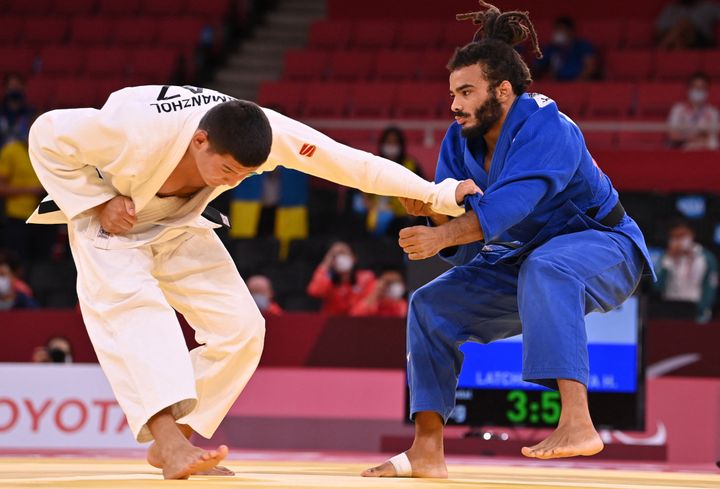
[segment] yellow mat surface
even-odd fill
[[[571,489],[720,488],[720,475],[697,473],[682,473],[596,469],[453,465],[449,466],[450,480],[388,479],[368,479],[357,476],[361,471],[374,463],[370,461],[360,464],[307,461],[274,461],[268,462],[227,460],[225,465],[237,472],[235,477],[193,477],[187,481],[164,481],[159,471],[138,460],[124,459],[7,458],[0,458],[0,488],[161,488],[182,487],[186,489],[205,488],[264,488],[287,489],[350,488],[412,488],[433,489],[446,488],[455,489],[468,488],[485,489],[556,488]]]

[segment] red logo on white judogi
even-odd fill
[[[307,144],[303,144],[299,152],[299,154],[304,156],[311,157],[312,157],[315,151],[316,151],[316,147],[315,145]]]

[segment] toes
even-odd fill
[[[396,473],[394,468],[390,463],[386,463],[379,466],[374,467],[366,470],[361,474],[364,477],[395,477]]]

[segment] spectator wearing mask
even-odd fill
[[[665,252],[660,258],[660,265],[656,267],[658,279],[654,286],[661,295],[663,300],[669,302],[682,302],[694,304],[696,321],[700,323],[706,323],[710,320],[718,285],[718,268],[717,259],[707,250],[695,241],[695,233],[689,224],[684,221],[676,221],[670,228],[667,248]]]
[[[12,270],[10,261],[4,256],[0,255],[0,311],[4,311],[24,309],[33,309],[38,307],[37,303],[30,297],[22,292],[17,291],[13,284],[15,278]]]
[[[372,234],[378,236],[386,234],[397,234],[399,229],[413,225],[416,220],[412,217],[407,215],[404,208],[397,198],[358,193],[354,196],[357,201],[354,207],[360,214],[366,214],[366,228]],[[399,128],[391,125],[383,131],[378,142],[378,155],[395,162],[405,167],[422,178],[425,178],[418,162],[411,156],[407,154],[405,133]]]
[[[588,41],[576,37],[576,29],[574,20],[569,17],[561,17],[555,20],[553,36],[551,42],[543,46],[543,58],[537,61],[536,68],[538,78],[547,78],[560,81],[571,81],[588,80],[597,78],[598,70],[598,64],[596,50]]]
[[[72,363],[72,347],[68,339],[62,336],[54,336],[48,340],[44,346],[36,347],[31,358],[34,363]]]
[[[697,0],[676,0],[666,5],[657,18],[655,28],[658,47],[662,49],[686,49],[711,47],[715,45],[714,33],[715,27],[720,17],[720,7],[715,1]]]
[[[408,304],[405,298],[405,285],[402,274],[396,270],[388,270],[381,274],[371,292],[356,303],[349,313],[353,316],[373,316],[396,317],[405,318],[407,315]]]
[[[709,77],[705,73],[699,72],[689,78],[687,100],[675,103],[672,108],[668,117],[669,135],[670,144],[674,147],[689,150],[714,150],[719,148],[718,133],[720,129],[720,117],[718,109],[708,102],[710,83]]]
[[[264,316],[271,315],[279,316],[283,314],[283,310],[281,308],[274,300],[274,290],[271,282],[269,278],[263,275],[254,275],[248,279],[247,284],[249,290],[256,304]]]
[[[351,310],[356,303],[371,292],[374,288],[376,279],[372,271],[357,269],[357,262],[356,257],[350,246],[344,242],[336,242],[331,247],[315,271],[307,289],[308,295],[322,300],[322,312],[337,315],[349,315]]]
[[[27,141],[30,127],[33,120],[35,112],[33,108],[27,103],[24,86],[24,82],[21,76],[15,73],[10,73],[5,77],[4,86],[4,94],[0,108],[0,148],[9,141],[16,139],[23,141]]]

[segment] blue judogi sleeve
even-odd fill
[[[558,113],[556,106],[552,104],[537,111],[529,117],[511,141],[502,141],[503,137],[510,138],[512,134],[504,133],[497,145],[493,161],[491,171],[491,184],[482,196],[476,195],[467,198],[465,203],[477,213],[486,243],[498,240],[505,231],[519,223],[535,211],[539,203],[552,198],[564,190],[576,172],[580,163],[583,149],[583,141],[578,128],[570,121]],[[496,171],[500,174],[493,178]]]
[[[451,126],[442,142],[437,166],[436,170],[435,181],[440,182],[447,178],[454,178],[458,180],[464,180],[468,178],[474,178],[463,167],[461,159],[463,152],[463,147],[459,138],[452,137],[453,127]],[[441,258],[455,266],[462,265],[469,262],[479,253],[483,246],[483,242],[477,242],[453,247],[442,250],[439,254]]]

